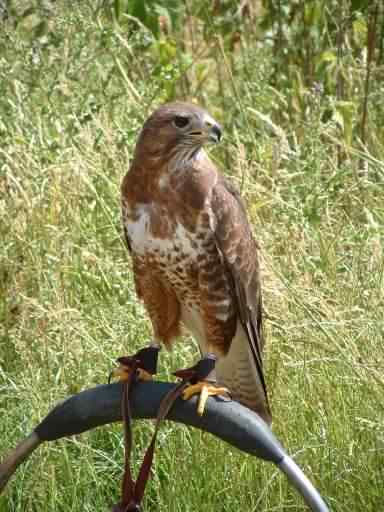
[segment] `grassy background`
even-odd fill
[[[330,101],[308,88],[304,114],[293,124],[277,126],[268,115],[271,108],[283,112],[287,108],[285,96],[265,81],[270,64],[270,48],[246,42],[236,60],[219,44],[191,63],[184,56],[161,53],[161,45],[149,37],[144,27],[128,38],[123,28],[97,15],[86,5],[81,8],[61,2],[49,22],[48,31],[39,39],[29,37],[32,19],[23,20],[16,31],[11,23],[3,24],[0,41],[0,454],[4,454],[44,416],[55,402],[79,390],[104,382],[115,358],[143,346],[151,335],[145,312],[134,296],[129,258],[120,237],[119,183],[127,169],[139,126],[155,106],[169,97],[182,96],[181,69],[186,69],[192,84],[204,64],[204,81],[191,94],[224,124],[224,141],[211,155],[242,191],[262,250],[268,343],[266,353],[266,370],[274,416],[274,430],[335,511],[384,511],[383,346],[383,227],[384,223],[382,141],[374,139],[375,126],[370,126],[374,149],[363,151],[344,144],[345,159],[337,164],[340,147],[339,125],[334,119],[323,120]],[[280,511],[305,509],[302,501],[271,465],[254,460],[199,432],[169,423],[162,429],[154,477],[148,487],[146,510],[192,511]],[[0,511],[102,511],[118,499],[123,455],[121,428],[116,425],[41,447],[17,473],[0,500]],[[161,353],[160,377],[168,378],[174,369],[192,363],[197,354],[195,346],[187,341],[170,354]],[[142,422],[136,429],[137,453],[141,453],[151,434],[151,425]],[[218,79],[212,70],[219,59],[225,78],[217,95]],[[367,172],[358,172],[363,160]]]

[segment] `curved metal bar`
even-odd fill
[[[283,471],[314,512],[326,512],[328,508],[316,490],[294,462],[288,456],[281,445],[268,426],[259,416],[247,408],[234,401],[228,401],[219,397],[212,397],[208,399],[203,417],[198,416],[196,412],[197,399],[193,398],[187,401],[177,399],[166,419],[206,431],[247,453],[272,462]],[[113,422],[121,421],[121,399],[122,385],[118,383],[101,385],[72,396],[56,405],[28,437],[18,445],[0,465],[0,492],[20,464],[44,441],[51,441],[83,432]],[[155,418],[161,401],[174,385],[169,383],[153,381],[149,382],[141,382],[133,388],[130,397],[133,418],[138,419]]]
[[[289,456],[285,456],[281,462],[277,464],[277,465],[303,497],[306,502],[312,510],[320,512],[327,512],[329,509],[313,485],[294,461]]]

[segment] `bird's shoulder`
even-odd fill
[[[220,174],[216,184],[212,192],[211,206],[212,212],[215,218],[215,234],[224,250],[229,252],[232,246],[232,251],[236,248],[243,251],[246,247],[253,253],[254,257],[258,249],[258,245],[253,236],[251,227],[244,202],[238,190],[227,178]]]

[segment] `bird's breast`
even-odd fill
[[[188,230],[182,223],[172,216],[164,209],[151,205],[143,205],[135,208],[134,212],[127,210],[123,212],[123,220],[126,231],[135,253],[140,254],[156,253],[159,258],[169,259],[169,255],[174,253],[184,258],[196,257],[199,250],[202,250],[202,240],[197,238],[196,232]]]
[[[163,225],[160,233],[158,226],[159,220],[154,214],[154,208],[149,205],[143,205],[135,208],[134,213],[130,210],[123,210],[123,221],[134,257],[161,274],[177,293],[179,300],[183,303],[199,305],[198,276],[202,261],[206,258],[207,240],[211,235],[203,224],[199,223],[194,230],[189,229],[177,218],[168,217],[166,212],[162,212],[161,221]]]

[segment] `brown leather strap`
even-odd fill
[[[137,370],[140,364],[133,362],[134,366],[131,371],[128,380],[123,383],[122,406],[122,415],[124,427],[125,451],[125,463],[124,474],[122,482],[122,498],[120,503],[113,506],[112,512],[139,512],[141,503],[144,495],[146,485],[149,478],[152,464],[157,436],[161,423],[167,415],[176,399],[180,396],[185,388],[189,385],[189,381],[183,380],[165,396],[160,405],[153,435],[150,444],[145,453],[138,475],[136,483],[132,476],[130,464],[132,445],[132,433],[131,414],[129,400],[129,391],[131,387],[137,380]]]
[[[124,436],[125,456],[124,473],[122,483],[122,499],[120,503],[113,506],[112,508],[112,512],[125,512],[136,509],[131,507],[134,503],[134,495],[135,483],[132,477],[130,461],[132,446],[131,414],[129,400],[129,392],[130,388],[137,378],[136,371],[139,365],[138,361],[132,361],[131,371],[129,375],[128,380],[123,382],[122,401],[121,401],[123,425],[124,425]]]
[[[125,451],[125,465],[122,483],[122,498],[120,503],[113,506],[112,512],[139,512],[152,464],[157,436],[161,423],[166,417],[169,411],[176,400],[190,384],[202,380],[207,380],[211,382],[216,382],[215,368],[216,356],[212,354],[207,354],[193,367],[175,372],[176,376],[180,378],[181,382],[168,392],[161,402],[156,420],[154,432],[150,443],[145,453],[136,482],[132,476],[130,464],[132,445],[132,422],[129,399],[129,392],[131,388],[138,380],[138,369],[146,369],[152,374],[156,373],[157,351],[149,347],[138,352],[132,357],[119,358],[118,362],[129,369],[127,380],[123,382],[122,405],[122,415],[124,427]]]
[[[144,456],[143,462],[139,471],[135,489],[135,495],[136,503],[140,504],[143,498],[146,485],[149,477],[152,464],[157,436],[161,423],[166,417],[173,404],[183,391],[189,384],[187,381],[182,381],[165,396],[161,403],[156,421],[155,428],[151,442]]]

